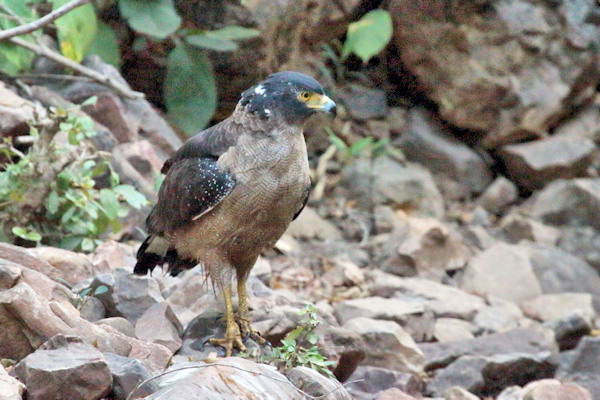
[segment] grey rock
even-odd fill
[[[556,373],[556,379],[569,381],[579,385],[589,390],[594,399],[600,397],[600,363],[598,363],[598,358],[600,354],[600,337],[584,337],[573,351],[573,354],[562,362]]]
[[[28,399],[35,400],[51,399],[88,400],[99,399],[110,392],[112,377],[103,356],[97,349],[90,345],[82,343],[80,338],[59,335],[52,338],[37,350],[18,363],[15,370],[19,378],[27,387]]]
[[[125,270],[120,269],[115,272],[115,280],[113,296],[116,298],[115,305],[116,316],[122,316],[135,324],[145,311],[155,304],[163,302],[164,300],[156,280],[150,276],[141,276],[135,275]]]
[[[153,375],[139,360],[128,357],[119,356],[113,353],[103,353],[104,357],[113,379],[112,392],[116,400],[126,400],[130,393],[141,383],[153,377]],[[143,389],[147,390],[146,394],[149,394],[157,388],[152,382],[148,382],[143,385]]]
[[[446,196],[450,198],[461,198],[468,197],[473,194],[481,193],[490,183],[492,179],[492,173],[481,157],[462,142],[455,138],[450,132],[448,128],[444,127],[432,113],[422,108],[416,107],[411,109],[408,114],[408,123],[401,137],[393,143],[403,151],[408,160],[422,164],[432,171],[440,183],[440,187],[444,189],[444,182],[451,180],[455,182],[458,189],[455,193],[445,191]]]
[[[135,324],[135,333],[138,338],[146,341],[160,344],[166,347],[174,353],[180,348],[182,344],[181,335],[183,331],[182,325],[168,304],[163,302],[155,304],[145,311]]]
[[[440,116],[454,126],[478,132],[486,132],[483,142],[488,148],[537,137],[552,128],[559,119],[594,96],[598,78],[594,38],[597,30],[579,18],[565,18],[562,14],[563,7],[571,7],[570,15],[587,15],[595,6],[591,1],[558,7],[549,2],[511,1],[489,2],[466,2],[445,12],[443,1],[435,1],[424,6],[420,3],[397,0],[390,2],[388,9],[395,20],[394,41],[399,53],[391,55],[392,59],[399,56],[402,62],[397,64],[396,73],[405,77],[405,70],[416,77],[418,87],[440,107]],[[479,23],[485,17],[486,24]]]
[[[397,388],[391,388],[378,393],[374,400],[418,400],[417,398],[409,395]]]
[[[536,355],[550,353],[555,356],[558,351],[553,331],[547,328],[539,328],[535,329],[514,329],[504,333],[499,333],[481,336],[468,340],[457,341],[442,343],[424,343],[418,344],[425,356],[425,370],[442,368],[450,364],[462,356],[469,355],[485,357],[514,353]]]
[[[97,247],[92,257],[92,262],[96,275],[103,274],[108,274],[120,268],[127,268],[135,264],[135,252],[132,246],[128,246],[123,243],[120,243],[113,240],[107,240]]]
[[[83,304],[79,309],[81,317],[91,322],[95,322],[105,318],[106,316],[106,309],[103,302],[99,299],[90,295],[88,298],[86,298]]]
[[[357,85],[351,85],[337,90],[337,96],[345,106],[348,112],[352,118],[363,121],[371,119],[384,118],[388,115],[387,95],[385,91],[380,89],[372,89]]]
[[[574,315],[579,315],[590,324],[595,314],[592,302],[592,298],[591,294],[585,293],[560,293],[556,294],[550,294],[542,295],[534,299],[528,300],[521,304],[524,314],[531,318],[544,322],[559,320]]]
[[[23,393],[25,392],[25,386],[24,384],[8,374],[4,368],[5,367],[0,366],[0,400],[22,400]]]
[[[489,304],[480,310],[473,319],[473,323],[479,328],[488,333],[504,332],[519,327],[519,321],[523,319],[524,316],[519,306],[512,302],[493,296],[489,296],[488,299]]]
[[[559,240],[557,245],[563,250],[585,261],[593,267],[596,271],[600,272],[600,233],[591,227],[582,226],[584,227],[567,228],[563,228],[561,237]]]
[[[306,207],[295,220],[291,223],[286,232],[296,238],[303,239],[312,239],[317,238],[322,240],[329,239],[341,239],[342,235],[338,228],[332,223],[321,217],[315,210],[310,207]]]
[[[550,399],[571,400],[593,400],[588,390],[576,384],[568,382],[561,382],[555,379],[543,379],[536,381],[530,382],[522,388],[518,387],[513,387],[505,389],[497,398],[497,400],[546,400]]]
[[[458,386],[453,386],[444,391],[443,396],[445,400],[478,400],[479,398],[473,394],[469,392],[463,388]]]
[[[525,208],[528,209],[531,216],[538,219],[547,224],[563,226],[562,225],[579,227],[580,226],[589,226],[600,230],[600,219],[595,217],[600,214],[600,178],[580,178],[570,180],[561,180],[555,181],[549,184],[542,190],[537,193],[529,200],[525,204]]]
[[[344,168],[342,172],[344,181],[350,191],[351,195],[357,199],[361,207],[369,209],[371,205],[384,204],[403,209],[418,216],[442,217],[444,209],[443,199],[429,171],[420,165],[412,163],[402,164],[387,156],[382,156],[375,159],[372,164],[370,160],[360,160]]]
[[[124,318],[120,317],[111,317],[109,318],[105,318],[95,322],[95,324],[100,326],[104,325],[109,326],[129,337],[136,338],[135,328],[132,323]]]
[[[578,314],[574,313],[558,319],[556,319],[544,324],[546,326],[550,328],[554,331],[555,337],[561,351],[574,349],[584,335],[585,336],[590,334],[592,330],[592,324],[589,320]]]
[[[454,318],[438,318],[435,323],[434,338],[439,342],[447,342],[461,340],[473,339],[474,337],[475,326],[467,321]]]
[[[557,365],[549,351],[537,354],[506,353],[490,357],[472,356],[463,356],[445,368],[438,372],[435,376],[427,385],[426,391],[435,394],[440,395],[453,386],[460,386],[477,395],[492,395],[498,393],[507,386],[518,385],[523,385],[533,380],[552,377],[556,369]]]
[[[328,324],[321,324],[315,329],[318,339],[316,344],[322,354],[330,361],[337,362],[333,370],[334,375],[339,381],[344,382],[350,377],[365,358],[365,344],[360,335],[348,329]]]
[[[392,388],[396,388],[410,395],[415,395],[420,394],[423,387],[423,382],[421,378],[414,374],[388,369],[370,366],[359,366],[350,378],[348,383],[345,385],[349,393],[359,400],[366,399],[372,399],[374,395],[381,391]]]
[[[342,326],[359,334],[365,343],[365,358],[362,364],[418,374],[423,371],[423,354],[409,334],[405,331],[396,322],[390,321],[376,320],[369,318],[359,317],[348,321]]]
[[[516,214],[510,214],[501,220],[500,227],[507,238],[510,242],[517,243],[522,240],[527,240],[541,244],[554,245],[558,241],[561,236],[561,231],[554,227],[542,223],[532,218],[514,213]]]
[[[526,249],[521,247],[500,243],[484,251],[471,259],[465,271],[461,287],[468,292],[483,296],[492,295],[508,300],[519,302],[536,297],[542,293],[542,289],[535,274]]]
[[[425,307],[421,304],[409,303],[401,300],[384,298],[375,296],[371,297],[347,300],[338,303],[334,311],[335,316],[342,325],[351,319],[359,317],[365,317],[369,318],[395,321],[401,323],[405,322],[410,315],[421,314],[425,311]]]
[[[293,385],[309,395],[318,397],[327,400],[353,400],[352,397],[340,383],[333,379],[329,379],[312,369],[305,367],[299,366],[294,368],[288,373],[287,377]]]
[[[500,154],[510,177],[522,190],[531,191],[542,188],[550,182],[559,179],[567,179],[585,176],[597,150],[594,142],[589,139],[583,138],[576,140],[567,136],[555,135],[544,139],[526,143],[508,145],[501,148]]]
[[[507,208],[518,200],[519,196],[518,189],[514,183],[502,176],[500,176],[493,181],[485,190],[478,199],[479,204],[485,208],[490,214],[500,214],[507,210]]]

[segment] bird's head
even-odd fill
[[[285,71],[271,75],[261,82],[242,93],[240,104],[247,111],[252,113],[262,119],[275,118],[282,118],[288,125],[301,125],[312,115],[318,112],[324,112],[335,117],[336,113],[336,104],[325,94],[321,85],[311,77],[298,72]]]

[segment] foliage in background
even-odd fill
[[[376,9],[367,13],[359,20],[349,24],[347,34],[346,40],[343,47],[342,56],[343,61],[352,53],[358,56],[365,63],[384,49],[392,38],[393,28],[391,15],[388,11],[381,9]]]
[[[281,341],[281,346],[273,348],[271,353],[265,356],[259,357],[258,361],[264,363],[274,365],[281,369],[288,371],[297,366],[302,366],[310,368],[328,377],[335,377],[329,367],[335,365],[335,362],[327,360],[325,356],[321,355],[316,345],[318,337],[314,330],[322,323],[319,319],[313,304],[308,304],[304,310],[299,311],[299,314],[305,316],[294,330],[288,333]],[[247,354],[239,354],[242,356],[247,356]],[[307,345],[311,347],[303,347]]]
[[[79,113],[79,106],[69,109],[52,108],[49,116],[58,126],[57,135],[66,135],[68,143],[58,145],[57,141],[49,140],[49,147],[37,150],[35,144],[27,154],[23,154],[12,146],[10,138],[6,138],[0,148],[0,152],[9,161],[0,172],[0,226],[8,237],[18,237],[26,240],[64,248],[91,251],[100,243],[99,237],[108,230],[116,232],[122,228],[119,219],[127,215],[131,207],[139,209],[147,203],[146,197],[130,185],[120,184],[118,175],[114,172],[109,162],[110,154],[98,152],[84,142],[96,135],[91,118]],[[52,182],[41,182],[40,177],[48,166],[40,164],[46,162],[60,166]],[[40,192],[44,195],[33,210],[28,210],[28,202]],[[108,188],[97,188],[96,178],[108,177]],[[46,132],[32,126],[31,135],[39,140]],[[83,106],[93,104],[93,98],[81,104]]]
[[[387,146],[389,143],[389,139],[381,139],[377,140],[372,137],[364,137],[349,145],[339,136],[335,134],[331,128],[327,127],[325,129],[329,136],[330,141],[335,147],[342,161],[351,161],[359,157],[376,158],[384,154],[388,150]]]

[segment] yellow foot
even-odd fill
[[[232,355],[232,351],[234,347],[242,351],[246,351],[246,348],[242,341],[242,337],[238,328],[237,324],[233,323],[227,327],[225,338],[220,339],[216,338],[211,338],[209,342],[213,345],[218,345],[224,347],[226,350],[226,356],[228,357]]]
[[[241,337],[249,337],[258,343],[258,344],[263,345],[267,343],[266,339],[262,338],[259,331],[251,327],[250,322],[248,319],[237,316],[236,321],[239,326],[241,333]]]

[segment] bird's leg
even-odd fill
[[[226,333],[224,339],[210,338],[210,343],[214,345],[220,345],[226,349],[226,354],[228,357],[232,355],[232,350],[235,345],[240,351],[246,351],[246,348],[242,342],[239,328],[235,321],[233,310],[232,297],[232,290],[231,283],[227,282],[222,288],[226,310]]]
[[[246,283],[247,279],[245,276],[244,278],[238,277],[238,323],[241,330],[241,333],[243,337],[250,336],[254,340],[260,344],[265,344],[266,340],[260,336],[259,332],[251,327],[249,317],[248,297],[247,296]]]

